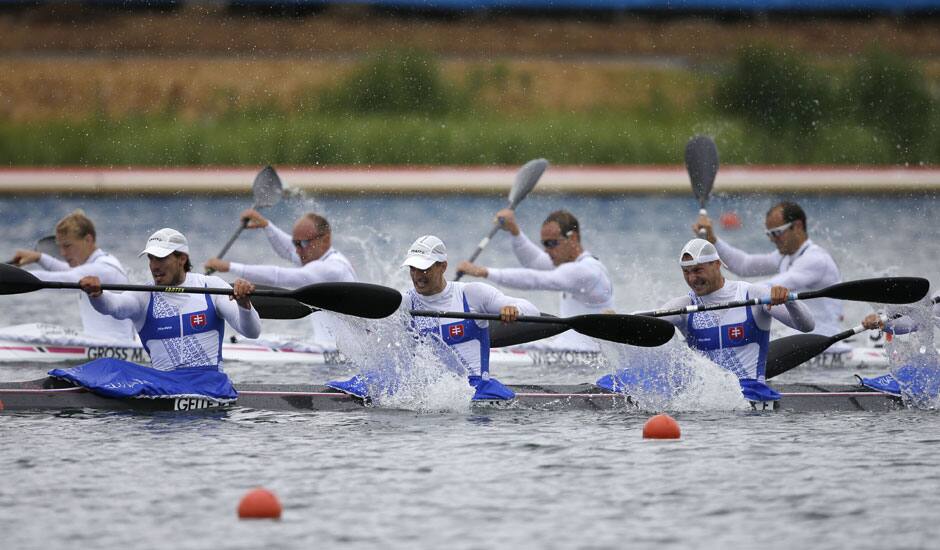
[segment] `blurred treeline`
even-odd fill
[[[333,83],[308,88],[290,100],[228,97],[226,101],[196,113],[173,89],[149,109],[114,114],[103,101],[76,117],[0,118],[0,162],[5,165],[232,165],[273,163],[298,165],[337,164],[391,165],[398,164],[518,164],[539,156],[560,164],[673,164],[681,162],[682,146],[692,134],[705,133],[716,137],[724,162],[740,164],[940,164],[940,110],[937,87],[914,61],[875,49],[856,59],[822,63],[796,51],[756,45],[740,50],[728,63],[682,69],[679,76],[660,79],[645,87],[640,101],[615,101],[609,97],[633,92],[626,83],[601,79],[590,84],[589,99],[576,107],[531,99],[544,84],[533,72],[515,71],[506,63],[476,64],[457,76],[442,71],[442,61],[428,53],[411,50],[384,52],[366,58]]]

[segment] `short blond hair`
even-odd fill
[[[57,236],[72,236],[78,238],[83,238],[88,235],[92,236],[93,240],[96,240],[96,231],[93,222],[85,215],[84,211],[80,209],[76,209],[58,222],[55,227],[55,232]]]

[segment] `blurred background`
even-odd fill
[[[940,159],[940,0],[418,0],[48,1],[0,0],[0,166],[76,166],[439,165],[518,164],[540,156],[559,164],[680,164],[687,138],[701,132],[715,137],[724,164],[927,165]]]

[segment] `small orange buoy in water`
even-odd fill
[[[651,417],[645,424],[643,430],[643,437],[647,439],[676,439],[680,438],[680,428],[676,420],[666,414],[661,414]]]
[[[279,519],[282,511],[281,505],[274,494],[262,488],[257,488],[248,492],[242,499],[238,507],[238,516],[242,519]]]
[[[720,223],[723,228],[728,229],[739,229],[741,226],[741,221],[738,215],[733,211],[729,211],[721,214],[720,219]]]

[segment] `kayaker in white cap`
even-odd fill
[[[496,214],[500,227],[512,235],[512,249],[522,268],[496,268],[479,266],[465,261],[458,266],[458,271],[472,276],[485,278],[498,285],[521,290],[547,290],[560,291],[559,316],[566,317],[587,314],[608,313],[613,310],[613,287],[606,267],[582,245],[579,221],[569,212],[561,210],[550,213],[541,226],[541,248],[528,239],[518,226],[513,210],[505,209]],[[555,340],[558,346],[575,349],[597,349],[597,344],[588,337],[568,330]]]
[[[97,247],[95,225],[79,208],[61,219],[55,227],[55,239],[64,261],[33,250],[17,250],[12,261],[15,265],[24,266],[35,262],[43,269],[30,272],[42,281],[77,282],[84,276],[96,276],[106,284],[125,284],[129,282],[125,270],[118,259]],[[84,333],[95,338],[113,341],[117,343],[135,343],[136,337],[132,323],[126,320],[119,320],[95,311],[85,293],[79,293],[79,307]]]
[[[231,286],[219,277],[192,273],[187,238],[180,232],[170,228],[165,228],[151,234],[140,256],[148,256],[151,274],[156,285],[221,288],[234,288],[234,296],[166,292],[133,292],[115,293],[101,290],[101,281],[96,277],[84,277],[79,281],[97,311],[121,319],[130,319],[150,356],[152,367],[163,372],[183,369],[220,370],[222,363],[221,349],[226,322],[239,333],[249,338],[257,338],[261,331],[260,317],[250,302],[250,293],[254,291],[254,284],[240,278]]]
[[[769,288],[765,285],[725,279],[721,271],[722,260],[715,246],[706,240],[696,238],[685,244],[678,258],[685,280],[691,291],[686,295],[672,299],[663,305],[662,310],[695,305],[721,303],[769,296],[772,304],[693,313],[664,317],[680,330],[691,348],[698,350],[715,363],[732,372],[739,378],[746,397],[755,401],[767,401],[779,399],[779,395],[764,384],[764,373],[772,320],[776,319],[789,327],[802,332],[811,332],[815,326],[811,311],[800,301],[785,302],[790,291],[786,287],[775,285]],[[780,304],[784,307],[771,307]]]
[[[327,282],[357,282],[358,277],[350,261],[340,252],[332,246],[332,232],[328,220],[317,213],[307,213],[294,224],[292,235],[288,235],[254,209],[248,209],[241,213],[241,219],[248,220],[247,229],[262,229],[274,251],[281,257],[291,262],[296,267],[286,267],[262,264],[247,264],[212,258],[205,263],[205,268],[221,272],[227,272],[257,284],[293,289],[312,284]],[[312,341],[326,347],[336,347],[328,314],[316,312],[310,316],[313,329]]]
[[[734,247],[716,236],[711,220],[706,216],[700,216],[693,228],[696,233],[701,229],[706,230],[706,239],[714,244],[724,263],[733,274],[743,277],[773,276],[764,282],[770,285],[782,285],[796,292],[818,290],[842,282],[840,270],[831,255],[824,249],[810,240],[808,234],[806,214],[798,204],[784,200],[770,208],[765,217],[765,233],[776,247],[776,251],[762,254],[749,254]],[[810,301],[807,305],[815,320],[814,333],[827,336],[841,332],[842,302],[831,298],[821,298]],[[846,342],[838,342],[829,348],[826,353],[842,353],[851,349]]]
[[[538,309],[527,300],[507,296],[492,286],[478,282],[472,283],[448,281],[444,277],[447,267],[447,254],[446,247],[442,240],[432,235],[426,235],[417,239],[409,248],[401,267],[409,267],[413,287],[404,292],[404,301],[412,310],[457,311],[499,314],[503,322],[514,322],[519,315],[540,316]],[[509,399],[513,397],[513,392],[489,376],[489,342],[488,321],[462,320],[451,322],[437,318],[415,316],[412,323],[413,329],[422,334],[432,333],[438,335],[445,344],[451,346],[464,363],[470,375],[470,384],[476,388],[475,399]],[[332,382],[327,385],[361,396],[364,386],[358,376],[347,382]]]

